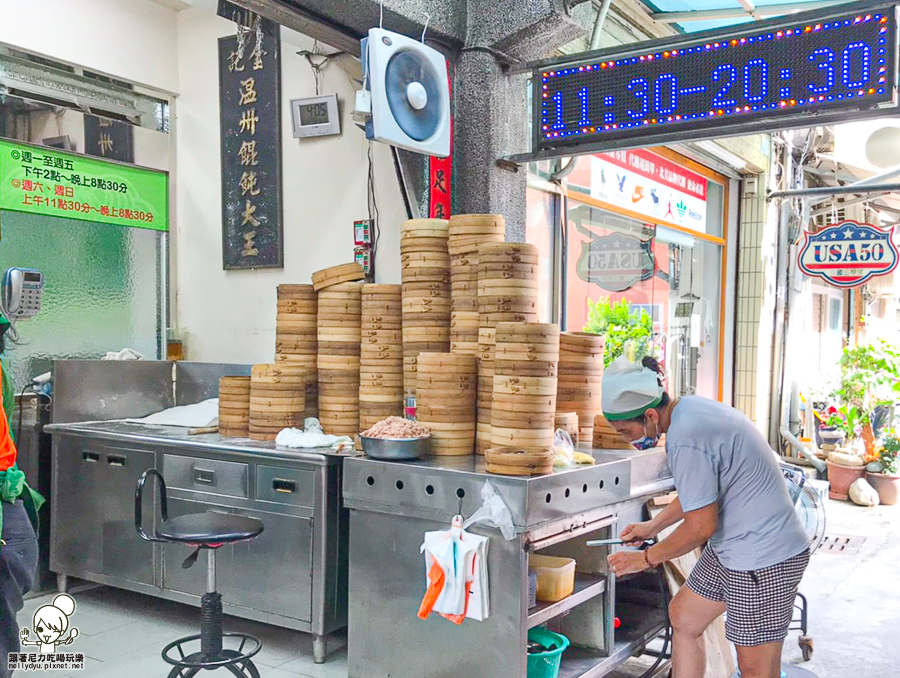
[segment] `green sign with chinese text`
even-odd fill
[[[0,140],[0,210],[12,210],[168,232],[168,177],[167,173],[87,157],[44,147]]]

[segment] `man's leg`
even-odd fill
[[[5,544],[0,544],[0,678],[9,677],[8,664],[8,653],[20,651],[19,636],[19,627],[16,620],[16,613],[24,607],[23,595],[29,591],[33,583],[38,558],[37,541],[21,501],[14,504],[3,503],[3,523],[2,538]]]
[[[684,585],[676,595],[669,606],[670,618],[673,629],[673,678],[703,678],[706,668],[706,654],[703,633],[715,619],[726,611],[725,603],[715,601],[702,597]]]
[[[783,641],[754,646],[736,646],[739,667],[743,678],[780,678],[781,672],[781,660]]]

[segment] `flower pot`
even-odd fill
[[[841,465],[828,460],[826,462],[828,470],[828,479],[830,483],[829,498],[848,501],[850,485],[856,480],[866,476],[866,471],[864,466],[852,467]]]
[[[897,503],[900,498],[900,476],[881,473],[874,473],[868,472],[867,477],[868,481],[878,493],[881,504],[888,505],[893,505]]]

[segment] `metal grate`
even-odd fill
[[[857,553],[866,540],[866,537],[850,535],[826,535],[817,553],[828,553],[836,555],[849,555]]]

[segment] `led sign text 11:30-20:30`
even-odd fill
[[[683,128],[708,125],[710,118],[732,116],[761,117],[851,106],[860,107],[893,101],[895,20],[892,12],[830,17],[821,23],[793,25],[713,42],[688,43],[676,49],[539,71],[542,96],[540,145],[555,146],[565,142],[617,136],[628,130],[654,125]]]

